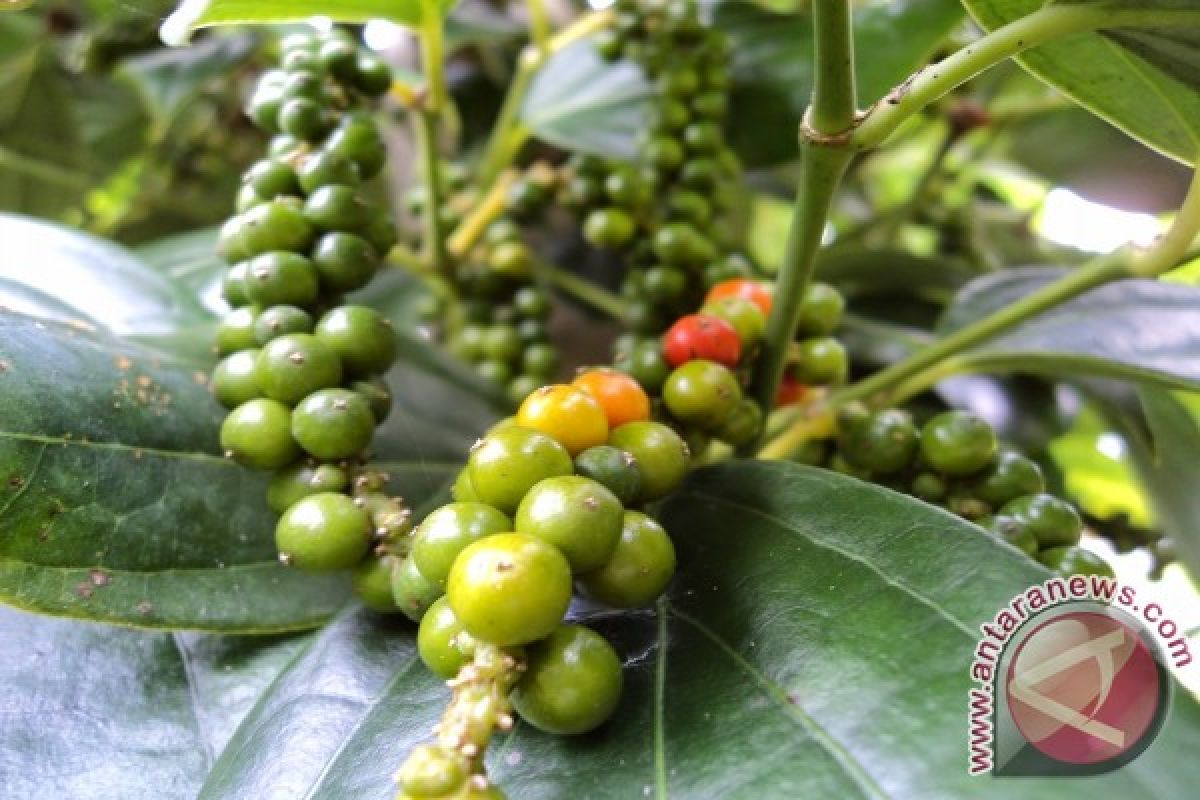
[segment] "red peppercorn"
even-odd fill
[[[677,320],[666,333],[663,340],[663,352],[669,364],[675,368],[691,360],[702,359],[716,362],[731,368],[735,367],[741,355],[741,343],[734,327],[726,321],[710,314],[699,313],[685,316]]]

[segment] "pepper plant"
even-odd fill
[[[825,0],[765,5],[738,0],[618,0],[605,9],[409,0],[187,0],[161,22],[164,50],[91,11],[31,8],[0,18],[16,77],[1,96],[0,226],[9,247],[0,262],[0,596],[7,655],[0,669],[0,796],[272,798],[1188,796],[1200,708],[1182,686],[1151,749],[1118,772],[1084,779],[994,780],[967,776],[967,670],[984,622],[1026,587],[1055,574],[1113,575],[1113,554],[1141,552],[1152,577],[1194,575],[1200,563],[1195,483],[1200,445],[1200,297],[1195,270],[1200,214],[1200,12],[1187,0]],[[1093,256],[1041,235],[1033,211],[1049,185],[1098,176],[1128,184],[1131,162],[1166,217],[1153,239]],[[46,149],[42,114],[67,110],[71,119],[98,114],[98,96],[120,111],[81,129],[89,156]],[[415,42],[413,64],[377,45],[370,26]]]

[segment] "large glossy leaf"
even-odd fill
[[[32,610],[143,626],[216,630],[271,631],[312,627],[328,617],[344,600],[347,587],[337,578],[308,576],[278,565],[273,542],[274,521],[263,500],[266,477],[234,465],[218,453],[217,432],[222,415],[195,366],[108,336],[6,312],[0,316],[0,476],[0,600]]]
[[[60,305],[72,307],[85,319],[94,321],[117,335],[150,335],[171,333],[205,321],[210,316],[186,287],[176,285],[117,244],[72,229],[29,217],[0,213],[0,240],[6,244],[0,259],[0,305],[23,311],[31,307],[19,298],[39,294],[55,298]]]
[[[1068,37],[1025,52],[1018,60],[1030,72],[1059,89],[1084,106],[1149,145],[1181,161],[1194,164],[1200,152],[1200,72],[1196,65],[1195,52],[1200,43],[1200,22],[1193,20],[1188,27],[1180,24],[1134,30],[1119,29]],[[990,30],[1036,11],[1043,5],[1042,0],[962,0],[970,12],[983,27]],[[1076,4],[1093,4],[1108,10],[1127,9],[1197,10],[1193,0],[1068,0]]]
[[[196,366],[106,335],[8,313],[0,317],[0,405],[4,420],[0,436],[0,599],[33,610],[144,626],[251,632],[307,628],[322,622],[344,599],[347,587],[340,577],[312,577],[278,566],[273,540],[274,519],[264,505],[265,476],[236,466],[217,452],[217,432],[222,413],[210,397]],[[416,506],[443,488],[460,466],[470,444],[501,412],[471,391],[470,379],[418,341],[403,339],[400,363],[387,377],[396,397],[396,410],[380,430],[373,451],[392,477],[389,489]]]
[[[781,463],[737,463],[698,472],[664,509],[663,519],[677,542],[681,569],[667,601],[651,612],[583,614],[613,641],[626,660],[626,691],[614,720],[595,733],[574,739],[544,735],[521,724],[489,751],[489,770],[511,796],[533,800],[569,797],[606,798],[965,797],[1082,798],[1186,796],[1198,770],[1187,754],[1200,743],[1200,718],[1194,700],[1181,693],[1163,735],[1143,757],[1119,772],[1093,780],[1004,782],[967,777],[965,732],[968,665],[982,624],[1021,589],[1047,576],[1042,568],[958,518],[888,490],[827,472]],[[448,691],[414,659],[409,630],[354,612],[318,635],[243,723],[200,794],[208,800],[265,796],[383,800],[394,795],[393,772],[411,746],[428,738]]]
[[[534,136],[568,149],[619,158],[629,158],[634,155],[639,133],[645,129],[647,106],[652,91],[637,66],[628,62],[607,63],[599,57],[591,40],[585,39],[574,43],[552,56],[535,77],[522,107],[520,120]]]
[[[304,21],[316,17],[324,17],[337,22],[362,23],[375,19],[387,20],[403,25],[415,27],[420,24],[425,3],[421,0],[181,0],[178,9],[165,20],[161,29],[161,35],[164,41],[172,45],[184,44],[195,29],[216,25],[255,24]],[[445,15],[458,0],[430,0],[440,13]]]
[[[973,370],[1013,371],[1059,375],[1114,377],[1178,388],[1200,388],[1200,288],[1149,280],[1123,280],[1092,290],[963,355],[964,362]],[[939,332],[948,333],[1008,305],[1065,274],[1064,270],[1045,268],[1021,268],[981,278],[964,287],[939,324]]]
[[[1149,449],[1144,442],[1131,447],[1131,455],[1148,497],[1159,527],[1176,542],[1182,560],[1193,576],[1200,575],[1200,495],[1195,490],[1200,477],[1200,426],[1194,401],[1191,409],[1169,392],[1153,386],[1143,386],[1138,388],[1138,395],[1153,441]]]
[[[217,231],[213,229],[203,229],[155,240],[139,246],[134,252],[137,257],[155,271],[167,277],[171,283],[183,290],[196,299],[209,313],[217,315],[225,313],[229,308],[221,293],[221,283],[228,265],[216,254]]]
[[[0,794],[7,798],[60,797],[118,797],[124,800],[156,800],[194,796],[215,758],[262,692],[302,646],[306,636],[266,637],[229,637],[119,630],[82,622],[48,619],[0,607],[0,639],[6,644],[0,670]]]
[[[1176,542],[1180,559],[1193,577],[1200,575],[1200,496],[1195,492],[1200,471],[1197,455],[1200,451],[1200,407],[1193,396],[1191,410],[1181,397],[1155,386],[1138,386],[1136,391],[1099,385],[1090,387],[1089,395],[1126,442],[1129,460],[1155,527]]]
[[[797,158],[797,126],[808,103],[812,86],[813,41],[810,15],[806,12],[784,14],[769,11],[757,4],[740,0],[719,0],[712,6],[713,23],[728,34],[732,43],[734,90],[731,120],[753,120],[753,124],[732,124],[730,131],[731,140],[747,165],[760,166]],[[855,4],[855,41],[859,104],[864,107],[876,101],[923,64],[964,16],[958,0],[870,0]]]

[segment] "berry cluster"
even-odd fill
[[[574,588],[591,599],[620,609],[649,606],[661,595],[675,572],[675,551],[669,535],[653,518],[634,508],[672,493],[686,475],[690,458],[686,444],[670,427],[650,420],[651,401],[634,379],[613,369],[583,370],[572,384],[545,385],[527,396],[514,417],[501,421],[477,443],[454,486],[454,501],[428,514],[412,535],[410,556],[393,576],[394,599],[406,614],[419,621],[418,654],[435,674],[448,679],[456,694],[438,730],[439,742],[415,750],[399,776],[404,796],[448,798],[470,791],[496,791],[483,776],[482,752],[494,728],[511,727],[510,708],[535,727],[561,735],[588,732],[605,721],[617,705],[622,683],[620,659],[604,638],[588,628],[563,622]]]
[[[736,447],[754,442],[762,432],[764,409],[743,394],[743,386],[754,363],[772,305],[772,284],[748,278],[722,279],[707,291],[700,311],[679,317],[660,338],[625,337],[618,342],[616,364],[654,395],[660,395],[665,415],[683,430],[694,453],[702,454],[712,438]],[[801,335],[791,354],[776,405],[796,403],[808,388],[842,382],[846,373],[846,354],[838,341],[827,334],[839,323],[843,303],[837,291],[820,283],[811,286],[803,299]]]
[[[1078,546],[1082,529],[1082,520],[1070,503],[1045,492],[1045,479],[1037,463],[1015,451],[1000,448],[995,431],[986,421],[969,411],[951,410],[935,415],[919,428],[909,412],[897,408],[870,412],[859,406],[847,406],[840,415],[838,447],[830,462],[833,469],[876,481],[934,503],[973,521],[1052,569],[1067,574],[1113,574],[1104,559]]]
[[[503,213],[490,223],[480,240],[457,268],[455,278],[461,302],[445,316],[448,349],[458,357],[474,365],[482,378],[506,388],[514,405],[553,377],[559,365],[558,351],[549,340],[546,324],[551,310],[550,296],[535,280],[536,257],[521,226],[539,220],[553,198],[559,177],[555,169],[544,163],[536,163],[510,185],[505,196]]]
[[[373,119],[360,109],[390,87],[389,68],[341,32],[322,35],[295,34],[282,40],[282,68],[263,75],[247,109],[258,125],[273,135],[268,156],[246,171],[237,199],[237,213],[221,229],[218,251],[230,264],[222,290],[233,310],[221,321],[216,338],[221,359],[210,382],[217,400],[232,410],[221,427],[220,442],[227,455],[248,466],[275,471],[268,490],[268,503],[281,517],[275,534],[281,560],[303,570],[326,571],[357,566],[369,552],[374,533],[388,538],[405,532],[408,511],[379,492],[381,481],[356,466],[392,405],[391,392],[381,377],[397,355],[391,324],[370,307],[344,304],[342,296],[367,284],[396,240],[388,211],[371,201],[362,188],[384,165],[385,147]]]
[[[593,157],[576,157],[569,163],[563,203],[583,216],[583,234],[593,246],[623,251],[629,266],[620,290],[628,303],[627,322],[633,331],[644,336],[659,334],[671,320],[697,305],[706,288],[728,278],[751,275],[753,270],[746,258],[732,252],[739,240],[737,206],[740,164],[725,140],[722,127],[727,113],[729,82],[729,44],[724,34],[701,23],[695,1],[619,0],[613,27],[597,36],[597,49],[609,60],[623,58],[637,63],[657,91],[651,121],[640,142],[636,163],[609,162]]]

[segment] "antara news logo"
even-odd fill
[[[1171,682],[1168,664],[1179,670],[1193,663],[1186,636],[1157,602],[1142,602],[1135,588],[1104,576],[1078,575],[1053,578],[1024,590],[983,626],[971,666],[972,687],[969,692],[969,773],[973,775],[1018,776],[1081,776],[1108,773],[1130,762],[1148,748],[1162,727],[1170,702]]]

